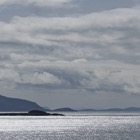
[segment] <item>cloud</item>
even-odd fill
[[[25,73],[17,72],[16,70],[2,69],[0,71],[0,81],[4,81],[1,83],[5,83],[8,82],[9,84],[9,86],[14,84],[16,87],[16,84],[27,84],[38,85],[45,84],[43,85],[51,84],[49,85],[55,84],[53,85],[57,84],[55,85],[59,84],[57,85],[61,84],[61,80],[58,79],[58,78],[51,74],[47,72],[44,72],[40,73],[42,72],[38,73],[40,72]]]
[[[36,16],[22,17],[14,17],[10,22],[0,22],[1,29],[0,32],[0,58],[2,61],[0,74],[0,78],[3,82],[14,83],[16,88],[24,86],[33,88],[37,87],[53,89],[82,89],[94,93],[95,91],[102,92],[109,92],[134,94],[139,93],[139,73],[140,69],[139,65],[140,51],[139,46],[140,24],[140,20],[139,16],[140,12],[139,7],[135,7],[131,8],[123,8],[101,12],[93,12],[89,14],[84,14],[59,17],[48,17],[50,18]],[[59,3],[63,4],[67,1],[52,1],[55,3]],[[37,4],[37,1],[29,1],[27,2]]]
[[[16,71],[12,70],[5,69],[1,69],[0,72],[0,79],[3,80],[12,80],[17,77],[18,77],[18,73]]]
[[[6,42],[25,43],[37,45],[58,45],[67,42],[86,44],[90,44],[95,45],[93,44],[102,45],[120,45],[120,43],[126,43],[125,41],[131,40],[129,41],[134,42],[135,42],[139,43],[138,36],[139,36],[139,32],[138,30],[140,27],[139,23],[140,21],[139,15],[140,13],[139,7],[134,7],[133,9],[129,8],[113,10],[99,13],[93,13],[76,17],[58,17],[54,18],[36,17],[26,17],[24,18],[20,17],[16,17],[9,23],[0,22],[1,27],[3,27],[1,31],[2,36],[1,37],[1,41]],[[128,33],[130,33],[136,29],[136,33],[131,36],[132,35]],[[14,36],[11,35],[14,34]]]
[[[83,59],[79,60],[69,61],[60,61],[50,62],[46,61],[42,62],[34,63],[31,62],[19,65],[19,67],[23,69],[24,68],[43,70],[44,71],[45,70],[58,77],[64,81],[70,84],[65,84],[68,86],[63,86],[63,88],[69,88],[84,89],[89,90],[94,93],[96,91],[116,92],[123,93],[127,93],[131,94],[135,93],[139,94],[139,82],[140,84],[138,73],[139,73],[140,67],[128,64],[121,63],[116,61],[93,61],[89,62]]]
[[[38,0],[40,1],[36,0],[24,0],[20,1],[16,0],[1,0],[0,3],[0,5],[11,5],[15,4],[26,5],[32,5],[44,7],[53,6],[62,6],[69,3],[71,0]]]
[[[23,74],[21,75],[19,80],[15,82],[22,84],[31,84],[35,85],[48,84],[60,84],[61,82],[58,78],[51,74],[46,72],[40,73],[36,72],[32,74],[31,73],[29,74]]]
[[[28,55],[24,56],[12,54],[11,57],[11,61],[5,63],[4,61],[1,65],[0,76],[0,81],[2,81],[1,85],[5,84],[10,86],[7,87],[16,88],[23,88],[21,87],[32,89],[52,89],[50,90],[58,89],[56,90],[63,89],[75,89],[80,90],[78,89],[84,90],[91,93],[100,92],[113,92],[123,94],[121,93],[130,94],[139,94],[140,80],[139,82],[140,76],[139,78],[140,65],[128,64],[121,62],[112,60],[87,60],[83,58],[82,59],[66,60],[48,60],[43,56],[39,56],[35,59],[33,59],[34,55],[29,57]],[[14,63],[10,63],[14,60]]]
[[[1,48],[4,44],[4,50],[12,50],[11,54],[16,54],[17,50],[19,55],[27,55],[31,57],[31,54],[38,55],[48,54],[43,58],[39,59],[77,59],[84,58],[88,60],[105,59],[111,59],[121,61],[128,63],[139,63],[139,59],[140,55],[139,50],[139,39],[140,31],[139,33],[140,25],[140,20],[139,16],[140,12],[139,7],[134,7],[132,8],[123,8],[101,12],[96,12],[88,14],[74,16],[64,17],[49,17],[51,18],[32,16],[34,17],[15,17],[9,22],[0,22],[1,29],[0,34],[0,40]],[[43,57],[42,55],[37,57]]]

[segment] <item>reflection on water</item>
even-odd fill
[[[120,114],[116,113],[96,113],[84,114],[86,113],[72,114],[70,113],[66,115],[68,116],[63,116],[57,117],[59,116],[39,117],[6,117],[0,117],[0,140],[140,140],[140,114],[132,113],[124,113]]]

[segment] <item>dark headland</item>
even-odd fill
[[[28,113],[0,113],[0,116],[65,116],[63,114],[53,113],[47,113],[43,111],[37,110],[31,110],[33,111],[29,111]]]
[[[3,96],[0,95],[0,112],[28,112],[32,110],[38,110],[45,111],[45,109],[37,104],[37,103],[30,101],[16,98],[12,98]]]

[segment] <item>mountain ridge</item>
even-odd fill
[[[44,108],[40,106],[36,103],[35,102],[23,99],[14,98],[8,97],[1,95],[0,96],[0,110],[1,112],[5,112],[20,111],[28,111],[36,109],[44,111],[45,110]]]
[[[140,112],[140,107],[135,107],[121,108],[115,108],[101,109],[93,109],[89,108],[85,109],[74,109],[66,107],[62,108],[59,108],[51,110],[51,109],[48,111],[54,112]],[[45,110],[47,111],[49,110]]]

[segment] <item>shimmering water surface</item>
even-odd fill
[[[27,116],[23,117],[19,116],[14,117],[2,116],[0,118],[0,140],[140,140],[140,113],[87,113],[66,113],[66,116],[62,116],[32,117]]]

